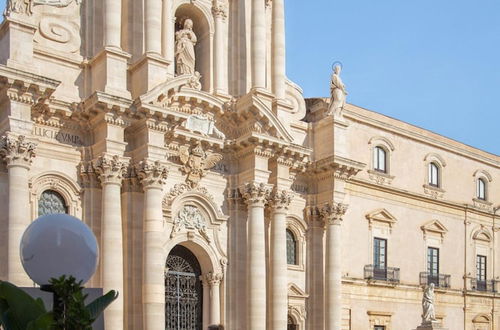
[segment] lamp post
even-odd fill
[[[21,239],[20,250],[21,260],[23,267],[31,279],[40,286],[43,291],[53,292],[50,282],[51,278],[58,278],[64,275],[73,277],[79,282],[86,283],[95,272],[97,265],[99,251],[96,238],[90,228],[80,220],[67,214],[53,214],[40,217],[28,226]],[[54,304],[53,309],[54,314],[60,313],[60,299],[55,293],[53,299]]]

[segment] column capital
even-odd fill
[[[121,186],[123,177],[127,170],[129,163],[129,159],[121,156],[108,154],[104,154],[96,159],[92,163],[93,168],[97,175],[102,185],[111,184],[115,184]]]
[[[348,208],[348,204],[336,203],[326,203],[320,210],[320,214],[326,225],[340,225],[343,220],[342,218],[345,214]]]
[[[22,135],[18,136],[7,135],[0,138],[0,157],[7,163],[7,167],[18,166],[29,168],[32,162],[36,155],[35,151],[36,147],[36,144],[32,142],[26,141],[25,136]]]
[[[222,273],[218,273],[210,272],[201,276],[204,283],[208,283],[210,286],[211,287],[220,285],[220,281],[221,282],[223,278],[223,274]]]
[[[135,170],[138,177],[144,188],[144,189],[151,188],[156,188],[161,189],[164,184],[168,176],[168,170],[167,166],[158,160],[154,161],[149,159],[144,159],[146,160],[141,161],[135,165]]]
[[[215,1],[213,6],[212,9],[212,13],[215,18],[219,18],[223,20],[226,20],[228,16],[228,7],[226,1]]]
[[[272,185],[253,181],[246,184],[239,188],[241,194],[246,203],[250,206],[260,206],[264,207],[271,193],[272,189]]]
[[[288,210],[290,204],[293,197],[293,194],[291,193],[287,190],[282,190],[274,189],[272,193],[269,198],[269,204],[273,211],[273,212],[277,213],[281,212],[282,213],[286,213]]]

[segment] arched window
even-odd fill
[[[386,173],[387,171],[387,161],[386,152],[382,147],[378,146],[374,148],[373,162],[373,166],[374,170],[375,170]]]
[[[287,229],[286,231],[287,251],[287,263],[292,265],[296,265],[298,264],[297,251],[297,241],[292,231],[291,231]]]
[[[293,318],[289,315],[288,314],[287,325],[287,330],[297,330],[298,328],[298,326]]]
[[[47,190],[42,193],[38,202],[38,216],[41,216],[51,214],[55,214],[68,213],[68,208],[64,199],[58,192],[51,190]]]
[[[483,178],[479,178],[477,181],[477,198],[482,200],[486,200],[486,183],[484,179]]]
[[[429,185],[433,186],[438,187],[440,186],[439,177],[439,167],[436,163],[432,162],[428,164],[430,165],[429,166],[428,181]]]

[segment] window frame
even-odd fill
[[[481,177],[480,176],[477,180],[476,185],[476,198],[482,201],[486,201],[487,199],[487,184],[485,179]]]
[[[373,160],[372,167],[373,165],[373,170],[378,172],[387,174],[388,172],[388,150],[382,146],[378,145],[373,148]]]
[[[374,268],[381,269],[387,269],[387,258],[388,244],[388,240],[384,238],[377,237],[373,237],[373,262]],[[380,243],[384,243],[383,244],[383,248],[381,249],[382,245]],[[383,255],[381,253],[382,249],[383,251]],[[377,242],[379,242],[379,243],[378,245]],[[383,257],[383,261],[382,258],[380,257]]]
[[[299,266],[299,254],[298,256],[299,250],[299,245],[298,247],[299,242],[294,232],[289,228],[287,228],[286,231],[286,239],[287,245],[286,243],[287,261],[287,265],[290,266]],[[293,240],[294,246],[294,263],[289,263],[289,246],[288,244],[289,240],[289,236],[291,236]]]
[[[438,163],[437,163],[433,161],[428,164],[428,185],[433,187],[440,188],[441,184],[441,168]]]
[[[438,276],[440,273],[440,249],[435,247],[429,246],[427,248],[427,273],[432,276]],[[431,256],[437,260],[435,262],[430,260],[431,255],[433,255]],[[434,254],[429,252],[434,251],[437,252]],[[436,272],[432,271],[434,270],[434,264],[435,266]]]
[[[478,254],[476,256],[476,277],[477,281],[484,281],[484,283],[487,279],[487,256]]]

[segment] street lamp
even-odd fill
[[[90,228],[80,220],[67,214],[52,214],[39,217],[28,226],[21,239],[20,252],[22,264],[29,277],[36,283],[43,287],[48,286],[51,278],[58,278],[63,275],[72,276],[78,281],[87,282],[96,270],[99,252],[96,238]]]

